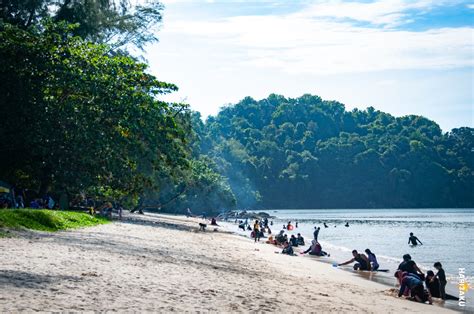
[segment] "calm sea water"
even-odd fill
[[[389,273],[378,273],[385,278],[384,282],[394,284],[396,279],[392,277],[404,254],[408,253],[424,272],[430,269],[435,271],[432,264],[437,261],[441,262],[447,274],[449,283],[447,289],[453,295],[458,295],[458,288],[459,268],[465,268],[469,281],[473,284],[474,266],[473,240],[474,222],[474,209],[373,209],[332,210],[265,210],[274,217],[272,230],[274,234],[278,233],[290,220],[294,226],[297,220],[300,226],[287,234],[301,233],[307,240],[308,245],[313,237],[314,226],[321,226],[318,240],[322,245],[324,250],[331,254],[330,262],[342,262],[352,258],[351,252],[354,248],[361,252],[368,248],[376,254],[381,269],[389,269]],[[415,247],[408,245],[408,238],[411,231],[424,243]],[[330,228],[323,228],[324,221]],[[248,232],[233,231],[247,235]],[[472,296],[472,287],[467,296]],[[349,227],[345,227],[345,223],[349,223]],[[238,228],[232,225],[233,230]]]
[[[271,210],[267,212],[278,218],[274,220],[274,231],[279,231],[284,223],[299,221],[299,228],[292,233],[299,232],[311,240],[314,226],[320,226],[319,240],[327,251],[335,251],[334,254],[339,256],[345,251],[347,258],[351,257],[351,252],[354,248],[361,252],[368,248],[377,255],[382,268],[395,268],[407,252],[423,269],[432,269],[433,262],[440,261],[447,273],[457,278],[460,268],[464,268],[471,277],[474,273],[474,255],[473,251],[474,231],[474,209],[382,209],[372,210],[362,209],[346,210]],[[414,233],[424,244],[414,247],[407,245],[410,231]],[[322,227],[325,221],[329,228]],[[344,227],[347,221],[350,227]]]

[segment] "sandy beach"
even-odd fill
[[[198,232],[198,220],[179,216],[151,215],[127,215],[125,221],[72,231],[53,233],[34,232],[20,233],[17,237],[0,239],[0,312],[61,311],[115,311],[236,312],[303,312],[416,313],[440,313],[453,311],[434,305],[425,305],[396,298],[393,289],[384,285],[366,280],[325,263],[320,263],[308,257],[275,254],[278,248],[235,235],[223,230]]]

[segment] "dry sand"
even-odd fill
[[[307,257],[294,257],[275,254],[276,247],[260,243],[255,244],[249,239],[224,232],[197,232],[197,220],[174,216],[152,215],[128,215],[126,221],[79,230],[54,233],[22,233],[18,237],[0,239],[0,312],[37,311],[134,311],[247,312],[251,311],[286,312],[434,313],[451,311],[438,306],[423,305],[394,297],[390,288],[358,277]]]

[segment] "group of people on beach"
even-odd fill
[[[432,297],[440,298],[443,300],[457,300],[459,299],[446,293],[445,289],[447,282],[445,273],[440,262],[436,262],[433,266],[437,272],[429,270],[425,275],[411,258],[410,254],[405,254],[402,261],[394,275],[397,279],[400,286],[398,297],[405,296],[414,301],[425,303],[427,302],[432,303]],[[252,227],[245,221],[239,221],[239,229],[251,231],[251,236],[256,243],[267,234],[268,236],[266,243],[275,245],[282,248],[281,254],[292,255],[296,255],[294,249],[296,247],[305,245],[305,240],[301,234],[288,236],[284,231],[290,231],[298,227],[298,222],[293,226],[290,220],[274,238],[269,225],[273,226],[273,222],[269,223],[268,219],[255,220]],[[368,247],[363,254],[354,249],[350,260],[339,264],[334,264],[334,266],[342,266],[354,263],[353,269],[360,271],[389,271],[387,270],[379,270],[379,263],[376,256]],[[321,227],[314,227],[313,238],[309,247],[305,250],[299,253],[317,256],[331,256],[327,252],[323,251],[322,247],[318,240]],[[413,246],[423,244],[412,232],[407,243]],[[350,225],[346,223],[347,228]]]
[[[424,303],[427,302],[432,303],[432,297],[440,298],[443,300],[458,300],[458,298],[446,293],[446,289],[447,281],[445,272],[440,262],[435,262],[433,266],[437,271],[436,275],[432,270],[427,271],[426,275],[422,272],[415,262],[411,258],[410,254],[405,254],[402,261],[394,275],[397,279],[400,285],[400,289],[398,294],[399,298],[403,295],[415,301]]]

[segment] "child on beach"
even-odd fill
[[[438,278],[439,282],[439,288],[441,299],[446,300],[446,296],[445,289],[447,282],[445,272],[440,262],[436,262],[435,264],[434,262],[434,267],[438,270],[437,274],[430,280],[434,281],[434,278]]]
[[[435,276],[434,272],[430,270],[431,271],[427,271],[425,282],[426,287],[429,291],[432,297],[441,298],[440,287],[440,283],[439,279]],[[448,300],[454,300],[458,301],[459,299],[460,298],[445,293],[445,299]]]

